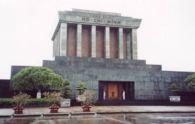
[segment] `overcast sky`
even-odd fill
[[[53,59],[52,54],[52,43],[51,38],[58,21],[57,11],[71,10],[73,8],[120,13],[125,16],[129,16],[142,19],[142,23],[138,31],[138,59],[145,60],[149,64],[161,64],[163,70],[178,71],[195,71],[195,0],[79,0],[8,0],[0,0],[0,73],[0,79],[9,79],[10,77],[11,65],[42,65],[42,60],[48,60]]]

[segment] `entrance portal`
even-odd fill
[[[134,99],[134,82],[126,81],[99,81],[99,100],[102,101],[102,100],[105,101],[115,100],[116,101],[129,101]]]
[[[117,83],[108,83],[107,88],[108,98],[106,99],[119,99],[119,95],[120,95],[119,91],[119,87],[118,87]],[[104,97],[104,99],[105,99],[105,98]]]

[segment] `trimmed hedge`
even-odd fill
[[[33,98],[32,99],[28,99],[26,102],[25,106],[30,107],[40,107],[49,106],[50,105],[50,101],[47,99],[43,98],[39,99]]]
[[[26,101],[25,107],[43,107],[51,105],[50,104],[49,100],[44,98],[39,99],[33,98],[29,99]],[[11,98],[0,98],[0,108],[11,107],[13,107],[15,104],[13,99]]]
[[[0,98],[0,108],[9,107],[13,107],[14,103],[13,99],[11,98]]]

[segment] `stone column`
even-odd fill
[[[127,59],[132,59],[132,42],[131,33],[131,29],[129,29],[127,35]]]
[[[59,49],[60,53],[59,51],[61,57],[62,56],[66,56],[67,54],[67,23],[61,23],[60,26],[60,43],[59,47],[60,46],[59,48],[60,50]]]
[[[110,58],[110,27],[105,27],[105,39],[104,43],[105,47],[105,58]]]
[[[123,28],[119,28],[118,33],[119,39],[118,43],[119,41],[119,48],[118,52],[119,50],[118,55],[119,59],[123,59],[124,57],[124,50],[123,46],[124,48],[123,43]]]
[[[132,29],[132,59],[136,60],[137,58],[137,30],[136,29]]]
[[[76,51],[77,57],[82,57],[82,25],[81,24],[77,24],[77,44],[76,42],[77,46]]]
[[[91,28],[91,57],[96,57],[96,26],[93,25]]]

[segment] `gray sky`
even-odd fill
[[[142,23],[138,31],[138,59],[144,59],[149,64],[161,64],[163,69],[163,70],[180,71],[195,71],[195,5],[195,0],[80,0],[82,1],[76,0],[0,0],[0,75],[0,79],[6,79],[10,78],[11,65],[42,65],[42,60],[48,60],[53,59],[52,54],[52,43],[51,38],[58,21],[57,11],[71,10],[73,8],[121,13],[125,16],[129,16],[142,19]]]

